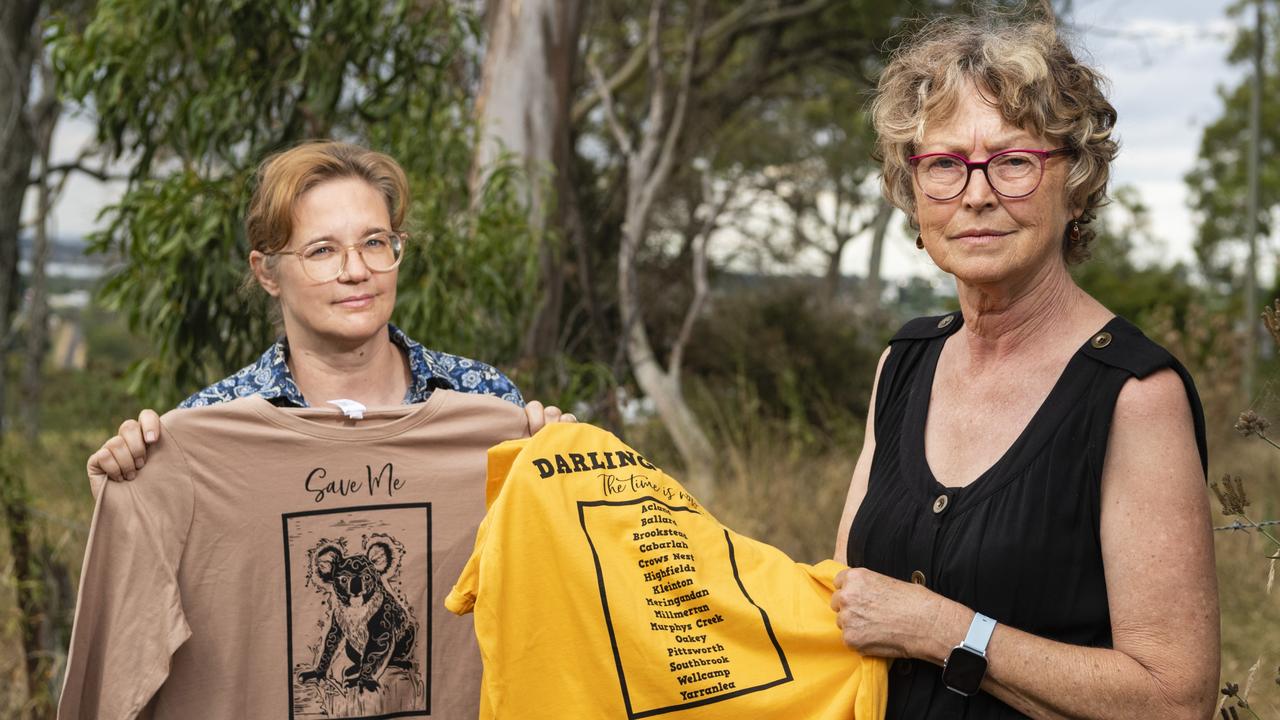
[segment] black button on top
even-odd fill
[[[954,315],[947,315],[938,321],[937,326],[938,328],[943,329],[947,328],[954,320]]]
[[[1094,336],[1091,341],[1092,348],[1100,349],[1107,347],[1112,341],[1113,338],[1110,332],[1104,331]]]
[[[916,570],[912,572],[910,579],[912,583],[922,586],[926,586],[926,579],[924,573],[920,570]]]

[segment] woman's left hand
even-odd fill
[[[929,659],[929,646],[948,647],[957,643],[946,629],[952,606],[959,606],[917,584],[900,581],[864,568],[851,568],[840,572],[835,579],[837,589],[831,598],[831,607],[837,612],[837,623],[842,631],[845,644],[865,655],[884,657],[913,657]]]
[[[547,424],[559,422],[577,422],[577,418],[571,413],[563,413],[557,406],[545,406],[538,401],[534,400],[526,403],[525,410],[529,423],[530,435],[535,434]]]

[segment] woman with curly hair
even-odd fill
[[[1076,285],[1068,268],[1088,258],[1089,224],[1105,200],[1117,118],[1097,72],[1078,61],[1049,21],[996,17],[936,20],[903,44],[881,76],[873,108],[886,195],[918,228],[917,246],[955,279],[960,311],[906,323],[881,358],[865,437],[839,530],[836,556],[850,564],[832,601],[847,645],[864,653],[898,658],[890,672],[889,718],[1135,717],[1203,719],[1212,712],[1219,667],[1218,608],[1209,511],[1203,485],[1207,466],[1202,410],[1190,375],[1172,356]]]

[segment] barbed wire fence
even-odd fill
[[[1245,531],[1258,527],[1264,527],[1280,525],[1280,520],[1272,520],[1262,521],[1250,524],[1237,520],[1231,524],[1222,526],[1217,526],[1213,527],[1213,531],[1230,531],[1234,530]]]

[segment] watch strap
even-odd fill
[[[967,634],[961,645],[964,648],[985,656],[987,646],[997,624],[995,620],[980,613],[975,613]]]

